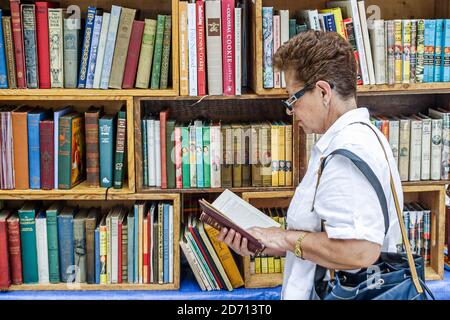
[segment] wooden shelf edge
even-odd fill
[[[250,192],[254,191],[263,192],[288,191],[294,191],[295,187],[291,186],[289,187],[253,187],[231,188],[212,188],[206,189],[202,188],[182,189],[170,189],[148,188],[138,188],[137,192],[141,194],[146,194],[153,193],[157,194],[176,193],[185,194],[208,193],[221,193],[227,189],[235,193]]]
[[[431,267],[430,266],[426,266],[425,269],[425,280],[443,280],[443,274],[441,275],[435,270]]]
[[[250,275],[250,277],[245,279],[245,288],[266,288],[275,287],[281,285],[282,285],[283,279],[283,274],[281,273],[273,273],[271,274],[254,274]]]
[[[175,89],[152,90],[150,89],[109,89],[105,90],[99,89],[0,89],[0,99],[10,98],[11,97],[27,96],[34,97],[32,96],[40,97],[44,96],[47,97],[70,96],[80,96],[111,97],[121,97],[150,96],[159,97],[161,96],[174,97],[178,95]]]
[[[89,291],[96,290],[178,290],[180,285],[175,283],[165,284],[106,284],[88,284],[84,283],[80,284],[73,284],[69,286],[64,283],[60,283],[56,284],[31,284],[13,285],[6,291],[66,291],[89,290]]]
[[[430,180],[426,181],[406,181],[402,182],[402,186],[437,186],[437,185],[441,186],[443,185],[450,184],[450,180]]]

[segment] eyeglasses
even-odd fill
[[[286,100],[282,100],[283,105],[291,112],[293,111],[293,106],[297,100],[298,100],[311,88],[312,84],[306,84],[302,89],[298,91],[288,99]],[[335,84],[331,83],[330,84],[331,89],[333,89]]]

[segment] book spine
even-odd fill
[[[37,248],[38,270],[38,276],[40,284],[49,284],[49,268],[47,236],[47,228],[46,217],[36,219],[36,242]]]
[[[105,49],[108,32],[109,25],[110,19],[110,13],[103,13],[102,23],[99,41],[97,57],[95,67],[94,79],[93,86],[94,89],[99,89],[100,87],[101,76],[103,65],[105,53]]]
[[[107,188],[113,186],[113,161],[114,139],[114,123],[113,119],[99,119],[99,141],[100,163],[100,186]]]
[[[398,168],[399,164],[399,121],[397,120],[393,120],[389,121],[389,139],[388,139],[393,155],[397,165]]]
[[[86,175],[85,162],[85,148],[84,125],[84,119],[81,115],[77,115],[72,122],[72,134],[71,167],[71,187],[75,186],[85,179]]]
[[[445,18],[444,23],[443,37],[442,58],[442,63],[441,74],[442,76],[441,81],[445,82],[449,82],[450,80],[450,20]]]
[[[233,183],[233,177],[232,168],[234,154],[233,156],[233,150],[234,146],[232,136],[234,131],[228,126],[221,126],[221,142],[222,150],[221,182],[222,187],[227,188],[232,187]]]
[[[196,167],[197,183],[197,187],[199,188],[203,188],[205,187],[204,183],[204,166],[203,149],[204,145],[203,138],[203,128],[201,125],[197,126],[196,124],[195,129],[195,136],[196,146],[195,150],[196,156]]]
[[[154,145],[155,150],[154,154],[155,154],[155,169],[156,177],[156,187],[161,187],[161,183],[162,173],[161,168],[162,170],[161,161],[161,145],[160,124],[160,120],[156,120],[154,121],[155,127],[154,127],[155,147]]]
[[[87,67],[86,82],[85,87],[89,89],[93,87],[94,83],[95,71],[97,62],[97,58],[99,46],[100,34],[103,23],[103,16],[96,15],[94,20],[94,24],[92,34],[89,56]]]
[[[148,152],[148,161],[147,161],[149,169],[149,173],[148,177],[149,181],[149,186],[156,186],[156,156],[155,151],[156,153],[155,147],[156,143],[155,130],[155,120],[153,119],[148,119],[147,122],[147,130]]]
[[[280,37],[281,45],[285,43],[289,40],[289,10],[280,10]],[[286,88],[285,72],[282,72],[281,77],[281,86],[282,88]],[[333,24],[335,30],[336,28],[334,24],[334,16],[332,16],[333,18]],[[245,61],[243,58],[243,62],[246,63]],[[244,15],[244,20],[242,21],[245,21],[245,17]],[[245,80],[244,82],[243,80],[244,84],[245,86]],[[245,31],[245,27],[244,25],[244,29]],[[245,43],[245,41],[242,42]]]
[[[68,113],[73,110],[69,107],[63,109],[59,111],[55,111],[54,114],[54,168],[54,188],[57,189],[59,188],[59,156],[60,132],[59,128],[60,124],[60,117]]]
[[[7,227],[6,220],[0,220],[0,289],[3,290],[9,287],[11,283],[11,279],[9,263],[8,245],[7,238]]]
[[[87,182],[89,186],[96,187],[100,186],[99,181],[99,141],[99,112],[85,112],[85,122],[86,144],[86,160]]]
[[[48,8],[49,30],[49,34],[50,62],[51,84],[51,88],[64,88],[64,61],[63,50],[64,46],[63,35],[63,14],[62,9],[56,9]]]
[[[293,169],[292,164],[293,166],[292,155],[293,157],[292,150],[292,125],[286,125],[285,128],[285,152],[286,150],[285,157],[285,185],[288,186],[292,186],[293,184]]]
[[[182,187],[185,188],[190,188],[190,142],[189,127],[182,127],[181,130],[181,145],[182,149],[181,153],[182,161]]]
[[[278,168],[279,174],[279,181],[278,185],[280,186],[284,186],[286,185],[285,158],[285,152],[286,148],[285,143],[286,143],[285,138],[285,126],[283,125],[279,125],[278,128],[278,138],[279,164]]]
[[[142,150],[143,156],[142,154],[143,162],[143,176],[144,186],[149,186],[149,179],[148,172],[149,174],[148,157],[148,150],[147,129],[147,121],[146,119],[142,119],[141,123],[142,131]]]
[[[50,190],[54,188],[54,129],[54,124],[52,120],[48,121],[41,121],[40,124],[40,172],[42,173],[41,178],[41,188],[45,190]]]
[[[36,26],[35,9],[35,5],[31,4],[30,5],[24,4],[21,7],[22,11],[23,33],[24,44],[26,79],[27,87],[32,89],[34,88],[38,88],[38,64],[36,36]]]
[[[189,78],[188,74],[189,64],[189,57],[188,52],[189,48],[188,35],[188,16],[187,1],[179,1],[179,49],[180,65],[179,69],[180,77],[180,95],[185,96],[189,95]],[[208,7],[208,2],[206,2],[206,7]]]
[[[175,154],[176,150],[175,141],[175,121],[167,121],[165,133],[166,137],[165,142],[166,140],[166,149],[165,151],[166,155],[166,159],[165,164],[166,162],[167,180],[167,185],[169,189],[176,189],[176,158]]]
[[[145,19],[145,23],[140,54],[137,73],[136,80],[136,87],[139,88],[148,89],[149,85],[154,47],[155,38],[156,32],[156,20],[152,19]]]
[[[139,210],[140,205],[135,204],[134,207],[134,264],[133,262],[134,268],[134,277],[133,282],[135,283],[139,283],[140,269],[140,262],[141,256],[139,255],[140,251],[140,246],[142,245],[142,241],[140,241],[141,227],[140,221]]]
[[[188,47],[188,66],[189,88],[189,96],[198,96],[198,83],[197,76],[198,78],[197,67],[197,55],[196,32],[196,3],[187,3],[187,11],[188,33],[188,41],[187,39]]]
[[[128,283],[134,283],[134,243],[135,245],[134,236],[135,234],[134,229],[135,231],[134,217],[129,214],[127,217],[128,239],[128,245],[127,260],[128,266],[127,264],[128,278]]]
[[[450,168],[450,114],[446,113],[445,113],[442,120],[442,143],[441,166],[441,178],[442,180],[446,180],[449,178]]]
[[[101,225],[99,229],[100,236],[99,244],[100,266],[100,274],[99,276],[100,280],[100,284],[107,284],[107,254],[108,250],[107,237],[107,229],[106,225]]]
[[[167,204],[163,204],[163,211],[164,209],[163,218],[163,260],[164,258],[163,265],[163,283],[169,283],[169,205]]]
[[[411,20],[411,31],[410,35],[411,39],[410,54],[410,81],[411,83],[415,83],[415,77],[416,63],[417,43],[417,20]]]
[[[236,8],[234,13],[235,17],[235,95],[242,95],[242,55],[243,45],[241,36],[242,32],[242,8]]]
[[[442,19],[436,19],[435,46],[435,50],[433,62],[434,65],[433,82],[438,82],[442,81],[442,76],[441,72],[442,64],[442,48],[443,34],[444,20]]]
[[[100,284],[100,230],[98,226],[95,230],[94,235],[95,247],[94,251],[95,259],[95,284]]]
[[[87,284],[94,284],[95,282],[95,238],[96,222],[96,218],[89,218],[85,220],[85,249],[86,255],[85,260],[86,270],[85,274]]]
[[[163,284],[164,283],[163,279],[164,275],[164,229],[163,218],[164,214],[163,209],[163,204],[159,202],[158,209],[158,231],[157,235],[158,241],[157,240],[158,245],[157,249],[158,263],[158,275],[157,279],[159,284]]]
[[[78,84],[78,88],[86,88],[86,82],[87,74],[89,66],[89,57],[92,37],[95,19],[96,11],[96,7],[89,7],[86,18],[85,32],[83,41],[81,58],[79,74]]]
[[[401,181],[408,181],[409,168],[410,146],[410,131],[411,133],[410,124],[410,119],[402,119],[400,121],[399,156],[399,170]]]
[[[122,283],[122,224],[120,220],[118,223],[117,246],[117,254],[118,258],[117,259],[117,283]]]
[[[39,280],[38,271],[37,248],[36,243],[36,235],[35,214],[34,210],[29,211],[25,211],[19,210],[20,225],[20,229],[22,261],[23,282],[26,284],[33,283],[38,283]]]
[[[75,265],[74,254],[74,237],[73,218],[72,216],[66,217],[58,216],[58,228],[59,248],[61,280],[62,282],[66,283],[71,280],[73,281],[75,279],[70,279],[73,271],[73,266]]]
[[[197,145],[196,140],[196,127],[194,126],[190,126],[189,129],[189,152],[190,174],[190,187],[192,188],[196,188],[197,186],[198,179],[197,178],[197,163],[196,154],[197,156],[196,149]]]
[[[358,85],[362,85],[363,83],[360,64],[360,58],[357,47],[355,36],[354,26],[352,20],[353,19],[345,19],[343,21],[345,36],[348,41],[352,46],[356,63],[357,65],[357,83]]]
[[[167,129],[167,118],[168,116],[167,111],[163,111],[161,112],[160,113],[160,126],[158,134],[159,134],[160,140],[160,145],[161,151],[160,156],[161,178],[161,188],[166,189],[167,189],[168,185],[167,181],[168,177],[167,172],[167,159],[171,159],[167,157],[167,137],[166,133]]]
[[[72,119],[69,117],[62,117],[59,121],[59,133],[60,139],[59,139],[58,162],[58,189],[70,189],[71,185],[71,161],[72,139]]]
[[[124,169],[125,154],[126,144],[126,131],[127,127],[126,116],[126,111],[121,111],[118,113],[117,128],[117,133],[115,150],[114,165],[114,189],[121,189],[123,185]]]
[[[40,168],[40,134],[39,130],[40,114],[28,113],[28,141],[29,169],[29,183],[31,189],[41,189]]]
[[[425,51],[424,40],[425,24],[425,20],[421,19],[420,18],[417,22],[417,30],[416,53],[416,60],[415,79],[415,83],[419,83],[423,82],[424,76],[424,58]]]
[[[196,34],[197,56],[197,72],[198,92],[197,96],[202,96],[206,95],[206,67],[205,28],[205,2],[201,0],[196,2],[196,27],[197,31]]]
[[[403,62],[402,58],[403,54],[402,39],[402,20],[394,20],[394,40],[395,38],[394,47],[395,71],[394,70],[395,75],[395,83],[401,83],[402,81],[402,62]]]
[[[424,39],[424,71],[423,82],[433,82],[434,68],[435,41],[436,27],[436,20],[431,20],[425,20]]]
[[[387,53],[386,55],[387,59],[386,66],[387,84],[395,84],[395,34],[394,21],[390,20],[385,22],[386,45],[386,49]]]
[[[36,34],[37,40],[38,60],[39,88],[44,89],[48,89],[51,87],[50,80],[50,61],[49,42],[48,13],[48,9],[52,4],[48,2],[36,2]]]
[[[20,0],[10,0],[11,19],[12,27],[12,31],[14,47],[16,73],[17,87],[21,89],[26,87],[25,59],[24,48],[23,35],[22,30],[22,25],[20,9]]]
[[[281,142],[279,140],[278,130],[277,125],[272,125],[271,130],[271,134],[272,166],[272,186],[275,187],[279,186],[279,165],[280,161],[279,157],[280,153],[279,151]]]
[[[175,174],[176,188],[178,189],[182,189],[183,187],[182,160],[182,140],[181,127],[175,127],[174,130],[175,148],[174,152],[175,166]]]
[[[403,72],[402,73],[402,83],[409,83],[410,81],[410,74],[411,70],[410,66],[411,66],[410,62],[411,44],[411,21],[409,20],[402,20],[402,46],[403,50],[402,55],[403,56],[402,67]]]
[[[114,53],[119,22],[120,17],[122,8],[120,6],[112,5],[108,30],[107,39],[106,41],[104,58],[101,75],[100,86],[101,89],[108,89]]]
[[[64,19],[64,61],[64,88],[76,88],[78,79],[78,64],[80,59],[79,54],[79,31],[81,22],[80,19]]]
[[[8,229],[8,242],[9,256],[11,276],[11,280],[12,284],[18,285],[23,283],[22,269],[22,262],[21,255],[22,257],[21,246],[20,227],[19,220],[13,220],[7,219]]]
[[[208,126],[204,126],[203,129],[203,150],[202,148],[203,156],[203,169],[204,187],[207,188],[211,188],[211,156],[210,149],[211,151],[210,127]]]
[[[136,76],[139,58],[141,48],[142,38],[144,30],[144,22],[134,20],[131,33],[130,43],[128,49],[127,57],[125,65],[124,77],[123,79],[122,88],[126,89],[134,87]]]
[[[263,45],[263,88],[274,88],[274,77],[272,64],[273,48],[273,7],[263,7],[262,15]]]
[[[210,127],[210,172],[211,188],[220,188],[221,184],[221,167],[222,157],[220,140],[221,138],[220,126],[216,125]]]
[[[422,135],[421,166],[421,180],[430,180],[431,176],[430,167],[431,169],[431,157],[430,159],[431,153],[431,119],[422,119]]]
[[[57,216],[58,212],[55,210],[49,210],[46,212],[47,222],[47,230],[48,252],[49,276],[50,283],[56,283],[60,282],[60,269],[59,264],[58,241],[58,235]]]
[[[242,166],[243,162],[242,143],[242,128],[240,127],[232,128],[233,132],[233,142],[234,140],[233,147],[233,166],[232,170],[233,174],[233,187],[242,187]]]
[[[278,14],[274,14],[272,18],[273,25],[272,29],[273,33],[273,55],[277,51],[280,46],[280,15]],[[278,70],[273,72],[274,78],[274,88],[281,88],[281,74]]]
[[[132,26],[136,12],[136,9],[122,8],[117,34],[117,38],[112,63],[111,75],[109,81],[109,87],[114,88],[121,89],[122,85],[127,55],[128,50],[130,41]]]
[[[2,23],[4,40],[5,48],[6,59],[7,75],[7,79],[9,88],[17,88],[15,58],[13,42],[13,38],[11,22],[11,17],[2,17]],[[49,80],[50,82],[50,77]]]
[[[170,60],[171,44],[172,22],[172,16],[168,15],[165,18],[165,25],[164,30],[163,45],[161,65],[161,70],[160,89],[167,89],[168,87],[169,80]]]
[[[151,89],[159,89],[160,80],[161,72],[161,64],[163,47],[165,19],[167,17],[163,15],[158,15],[157,21],[157,25],[154,51],[153,64],[151,76],[151,86],[150,84]]]
[[[222,0],[222,50],[223,68],[223,95],[235,95],[236,90],[235,87],[235,56],[234,21],[234,0]]]
[[[259,130],[260,126],[256,125],[252,125],[250,131],[251,129],[250,140],[250,160],[252,175],[252,186],[257,187],[261,187],[262,185],[261,167],[260,154],[258,139]]]
[[[440,167],[442,144],[442,119],[432,119],[431,136],[431,180],[440,180]]]
[[[221,1],[206,1],[205,4],[206,26],[206,45],[207,49],[206,53],[207,57],[208,92],[209,95],[221,95],[223,91],[222,74],[222,48],[221,29],[222,31],[221,22]]]

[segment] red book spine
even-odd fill
[[[222,20],[222,44],[223,76],[223,91],[224,95],[235,95],[235,48],[234,25],[234,0],[222,0],[222,12],[221,16]]]
[[[41,181],[41,188],[44,190],[50,190],[54,188],[54,124],[53,120],[45,120],[40,122],[40,159]]]
[[[12,283],[15,284],[23,284],[22,272],[21,249],[20,234],[19,219],[7,220],[8,228],[8,237],[9,257],[11,273]]]
[[[118,225],[118,283],[122,283],[122,222],[119,222]]]
[[[152,271],[153,273],[152,266],[153,261],[152,256],[153,249],[152,232],[152,217],[150,213],[148,215],[147,225],[148,233],[147,241],[148,245],[147,265],[148,271],[148,283],[156,283],[154,278],[153,280],[152,278]]]
[[[140,53],[142,39],[144,28],[144,21],[134,21],[132,27],[130,42],[128,49],[122,88],[127,89],[134,87],[136,75]]]
[[[175,154],[176,174],[176,187],[177,189],[181,189],[183,188],[182,183],[182,153],[181,132],[181,128],[179,127],[175,127]]]
[[[206,57],[205,44],[205,20],[204,7],[205,9],[204,1],[201,0],[196,2],[196,12],[197,10],[196,19],[197,19],[196,24],[197,26],[196,31],[197,55],[197,66],[198,96],[202,96],[206,95],[206,62],[205,55]]]
[[[163,189],[167,189],[167,176],[166,155],[166,124],[168,116],[168,110],[167,110],[160,112],[160,135],[161,157],[161,188]]]
[[[0,289],[7,289],[11,284],[9,265],[8,249],[7,242],[7,232],[6,219],[1,221],[0,222]]]
[[[39,2],[41,1],[35,3],[36,7],[36,32],[37,42],[38,58],[39,56],[38,63],[39,87],[42,88],[51,88],[50,75],[50,63],[49,42],[48,19],[48,8],[52,8],[56,7],[56,4],[51,2]]]
[[[16,67],[17,83],[18,88],[26,88],[25,67],[25,62],[24,49],[22,28],[21,17],[20,4],[20,0],[10,0],[10,8],[12,20],[12,28],[14,47]]]

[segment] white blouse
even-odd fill
[[[367,108],[359,108],[347,112],[343,115],[329,128],[312,149],[307,172],[296,190],[287,214],[287,223],[288,229],[315,232],[321,232],[321,219],[325,220],[325,230],[329,238],[340,239],[352,239],[367,240],[382,245],[382,251],[397,252],[397,246],[401,241],[401,235],[394,200],[391,192],[389,170],[386,159],[381,146],[374,132],[363,124],[350,124],[356,122],[366,122],[374,128],[381,139],[387,153],[400,205],[404,203],[401,183],[396,163],[389,144],[383,134],[370,123],[369,114]],[[312,293],[316,263],[295,257],[293,252],[288,251],[286,256],[282,294],[282,299],[309,299],[315,296]],[[321,177],[317,192],[313,212],[312,207],[317,179],[317,173],[320,166],[320,159],[335,150],[341,148],[350,150],[364,160],[374,172],[382,185],[388,205],[390,224],[386,239],[384,234],[385,230],[383,213],[376,193],[369,181],[351,161],[343,156],[337,155],[330,157]]]

